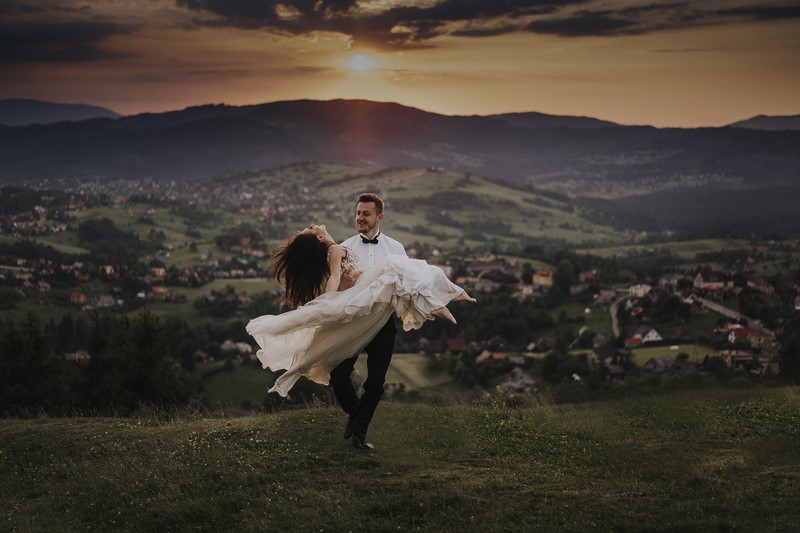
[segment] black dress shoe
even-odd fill
[[[344,427],[343,434],[343,438],[346,440],[351,438],[353,434],[353,431],[352,422],[348,420]]]
[[[360,450],[369,451],[374,450],[374,447],[371,443],[367,442],[364,436],[354,434],[352,437],[352,444],[354,448]]]

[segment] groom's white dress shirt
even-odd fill
[[[382,264],[389,255],[407,255],[404,246],[399,242],[381,233],[375,236],[378,240],[378,244],[367,244],[362,241],[362,235],[358,234],[347,239],[340,244],[352,250],[359,256],[359,269],[363,271],[375,265]]]

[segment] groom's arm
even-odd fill
[[[354,270],[349,270],[342,273],[338,289],[338,291],[342,291],[350,288],[355,285],[358,280],[360,276],[361,272]]]

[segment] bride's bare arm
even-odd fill
[[[329,264],[330,275],[327,281],[325,289],[325,293],[337,291],[341,281],[342,273],[341,269],[342,259],[345,252],[344,248],[338,245],[332,245],[330,251],[328,258]]]

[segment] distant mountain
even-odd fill
[[[0,101],[0,124],[10,126],[17,126],[35,124],[48,124],[61,121],[79,121],[96,118],[116,118],[121,116],[107,108],[81,104],[63,104],[30,99],[7,99]]]
[[[39,125],[0,128],[0,182],[23,182],[51,178],[92,179],[145,178],[190,180],[311,161],[383,167],[445,167],[513,183],[552,189],[573,196],[608,196],[609,191],[655,192],[661,188],[712,186],[737,187],[800,184],[800,132],[784,131],[776,132],[734,128],[672,129],[632,126],[584,127],[594,119],[537,116],[533,114],[488,116],[446,116],[396,104],[356,100],[313,101],[299,100],[249,106],[207,105],[172,112]],[[551,121],[559,127],[544,127],[544,122]]]
[[[588,117],[551,115],[533,112],[525,112],[521,113],[509,113],[505,114],[489,115],[488,118],[496,118],[507,122],[512,125],[531,129],[550,128],[595,128],[618,127],[619,124]]]
[[[513,187],[545,190],[576,199],[573,204],[601,222],[651,231],[674,230],[702,235],[704,228],[717,234],[748,232],[775,235],[800,235],[800,222],[794,214],[800,194],[800,131],[769,131],[738,127],[675,129],[617,125],[583,117],[555,117],[533,113],[480,116],[446,116],[400,105],[360,100],[298,100],[248,106],[206,105],[172,112],[0,128],[0,183],[41,184],[44,179],[92,180],[145,178],[191,182],[296,163],[315,162],[386,168],[442,167],[505,182]]]
[[[759,130],[776,131],[791,130],[800,131],[800,115],[782,116],[772,116],[760,115],[749,119],[730,124],[729,127],[743,128]]]

